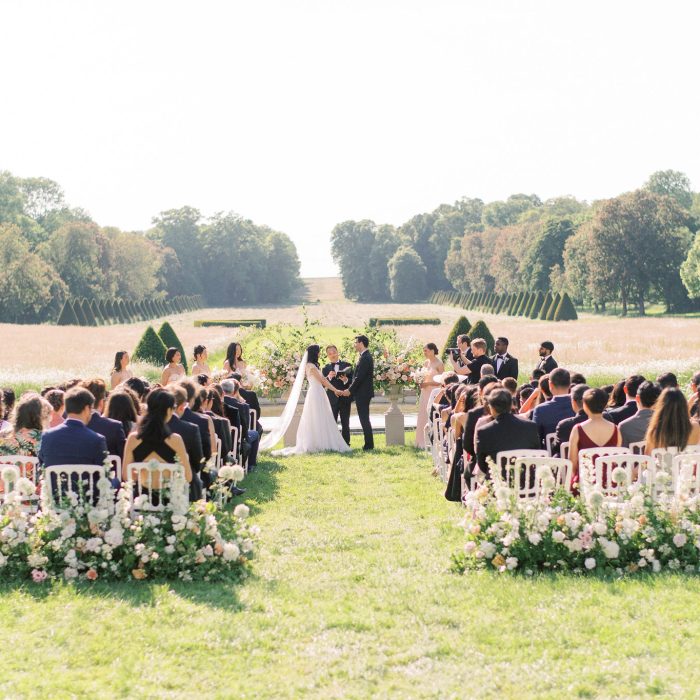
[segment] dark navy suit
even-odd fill
[[[190,484],[190,500],[195,501],[201,499],[202,495],[202,479],[199,478],[203,463],[203,457],[200,433],[198,426],[180,419],[174,412],[168,424],[168,426],[172,432],[181,436],[185,445],[189,460],[192,473],[192,480]]]
[[[123,459],[126,439],[123,427],[121,422],[102,416],[97,411],[93,411],[87,427],[97,433],[105,437],[109,454],[116,455]]]
[[[224,396],[224,404],[229,407],[237,410],[242,430],[247,437],[250,447],[250,451],[248,457],[248,466],[256,466],[260,436],[259,432],[250,426],[250,407],[247,403],[242,402],[231,396]]]
[[[209,422],[207,417],[194,412],[189,407],[186,408],[181,417],[181,420],[194,424],[198,427],[200,434],[203,454],[205,461],[210,459],[212,452],[212,448],[209,430]]]
[[[565,419],[570,418],[575,416],[575,412],[572,406],[570,394],[567,394],[554,397],[550,400],[535,407],[532,415],[532,419],[537,425],[541,442],[543,449],[545,446],[545,438],[547,434],[554,433],[559,422]]]

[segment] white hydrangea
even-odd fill
[[[246,505],[241,503],[236,506],[233,512],[234,516],[241,519],[244,519],[248,517],[250,512],[249,507]]]
[[[552,538],[554,542],[559,543],[563,543],[566,538],[566,536],[562,531],[556,530],[552,532]]]
[[[596,567],[596,562],[595,558],[591,557],[587,557],[584,562],[584,565],[586,569],[591,570]]]
[[[226,542],[223,546],[223,550],[222,555],[225,561],[231,561],[236,560],[240,556],[240,552],[239,548],[235,543],[231,542]]]
[[[620,550],[619,546],[617,542],[601,538],[600,541],[601,547],[606,558],[611,559],[616,559],[619,555]]]
[[[495,555],[497,547],[491,542],[486,540],[480,544],[479,549],[484,556],[489,559]]]
[[[506,560],[506,567],[508,570],[512,570],[516,568],[518,564],[518,559],[515,557],[508,557]]]
[[[683,547],[687,542],[687,536],[683,533],[677,533],[673,538],[673,544],[678,548]]]
[[[120,546],[123,542],[123,531],[119,528],[112,527],[104,533],[104,538],[105,542],[114,547]]]
[[[69,580],[77,578],[78,574],[78,572],[77,568],[68,566],[64,570],[64,579]]]
[[[532,532],[528,534],[528,540],[531,544],[535,546],[539,545],[542,539],[541,533],[537,532]]]

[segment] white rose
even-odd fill
[[[48,558],[42,555],[37,553],[33,553],[28,556],[27,561],[29,565],[34,569],[38,569],[42,567],[48,560]]]
[[[218,476],[220,480],[226,481],[230,481],[234,479],[233,472],[233,467],[230,465],[223,465],[219,470]]]
[[[536,532],[533,532],[528,534],[528,539],[531,544],[535,546],[539,545],[542,539],[542,537],[540,533]]]
[[[68,580],[72,579],[77,578],[78,574],[78,570],[72,567],[68,567],[64,569],[64,578]]]
[[[673,536],[673,544],[678,548],[683,547],[687,542],[687,537],[684,533],[679,533]]]
[[[566,538],[566,536],[562,531],[557,530],[553,531],[552,536],[553,541],[557,543],[562,543]]]
[[[174,553],[175,551],[175,547],[171,544],[168,545],[164,547],[164,552],[169,555]]]
[[[638,562],[638,566],[641,568],[645,567],[647,565],[647,561],[646,559],[642,557]]]
[[[486,558],[490,558],[494,556],[496,552],[496,546],[492,543],[488,541],[483,541],[479,548],[482,553]]]
[[[658,573],[661,569],[661,563],[656,559],[652,561],[652,568],[653,572]]]
[[[118,528],[111,528],[105,532],[104,537],[105,542],[114,547],[120,546],[123,542],[123,531]]]
[[[180,531],[184,529],[186,525],[187,521],[186,517],[182,515],[175,514],[171,516],[172,527],[175,532]]]
[[[619,546],[617,542],[601,539],[601,544],[603,551],[604,555],[609,559],[614,559],[618,558],[620,550]]]
[[[19,493],[21,497],[26,498],[33,495],[35,492],[36,488],[33,482],[29,479],[25,477],[20,477],[17,481],[15,485],[15,490]]]
[[[222,555],[225,561],[232,561],[237,559],[240,555],[240,551],[237,545],[231,542],[228,542],[223,545],[223,550]]]
[[[601,522],[597,522],[593,524],[593,526],[594,532],[598,535],[603,535],[607,533],[607,526],[605,523]]]
[[[591,557],[585,559],[584,564],[586,569],[591,570],[596,567],[596,562],[595,558]]]
[[[518,564],[518,559],[515,557],[508,557],[506,560],[506,566],[508,570],[512,570],[516,568]]]
[[[233,512],[234,516],[241,519],[244,519],[248,517],[250,511],[248,506],[241,503],[236,506]]]

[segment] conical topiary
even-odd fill
[[[530,292],[524,292],[521,300],[514,314],[518,316],[523,316],[528,305],[530,300]]]
[[[90,304],[90,306],[92,313],[95,318],[98,325],[105,325],[105,320],[102,315],[97,300],[93,299]]]
[[[89,325],[87,320],[83,312],[82,301],[79,297],[73,300],[73,307],[75,314],[78,321],[79,325],[84,326]]]
[[[539,320],[546,320],[549,309],[553,301],[553,296],[552,298],[551,292],[547,292],[543,303],[539,313]]]
[[[562,297],[554,317],[554,321],[560,321],[577,320],[578,318],[576,310],[567,292],[565,292]]]
[[[554,297],[550,306],[547,313],[547,321],[553,321],[558,307],[561,301],[561,296],[558,292]]]
[[[133,322],[127,307],[123,299],[118,301],[119,310],[119,314],[121,322],[127,324]]]
[[[457,338],[460,335],[469,333],[470,325],[468,319],[464,316],[460,316],[449,333],[442,353],[443,359],[447,354],[447,348],[456,348]]]
[[[468,333],[472,341],[476,339],[481,338],[487,342],[487,354],[491,355],[494,351],[494,345],[495,341],[493,336],[483,320],[478,320],[471,328]]]
[[[81,325],[74,310],[73,305],[68,298],[64,303],[63,308],[62,308],[57,321],[57,325],[65,326],[66,325]]]
[[[534,319],[539,319],[539,314],[545,301],[545,297],[542,291],[538,291],[535,299],[530,311],[529,318]]]
[[[138,360],[152,364],[161,368],[165,363],[165,359],[166,347],[155,331],[152,326],[148,326],[144,332],[135,349],[132,355],[132,360]]]
[[[92,311],[90,303],[87,299],[82,299],[82,311],[88,326],[97,326],[97,321]]]
[[[162,341],[166,348],[175,347],[181,352],[181,362],[186,372],[188,368],[186,355],[183,347],[177,335],[171,325],[166,320],[160,327],[158,331],[158,335]]]

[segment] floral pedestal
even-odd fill
[[[399,445],[403,446],[405,444],[404,421],[404,415],[399,407],[398,402],[401,397],[403,389],[400,385],[391,385],[385,390],[385,394],[390,402],[390,407],[385,413],[385,424],[386,446]]]

